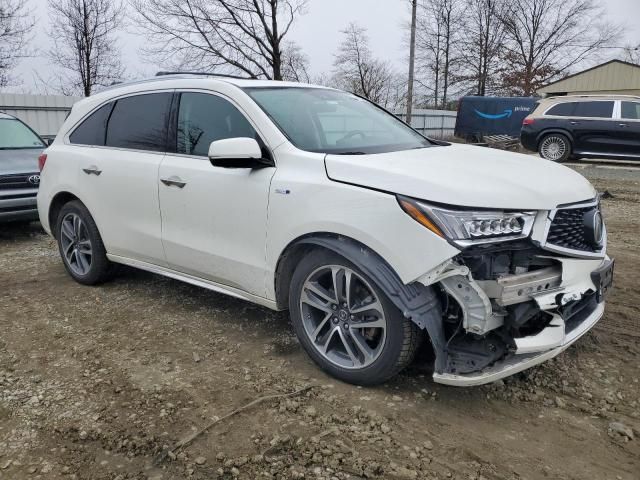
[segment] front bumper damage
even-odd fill
[[[564,320],[559,315],[555,315],[549,326],[537,335],[516,340],[517,347],[515,351],[502,360],[479,372],[465,374],[443,373],[434,373],[433,378],[438,383],[455,386],[475,386],[493,382],[520,372],[554,358],[565,350],[591,329],[601,318],[604,312],[604,303],[600,303],[592,313],[574,329],[568,332]]]
[[[459,333],[447,337],[444,350],[435,354],[446,357],[437,359],[433,377],[435,382],[456,386],[473,386],[494,382],[544,362],[560,354],[592,328],[602,318],[604,311],[604,298],[612,283],[613,261],[608,258],[574,258],[553,256],[553,265],[520,274],[506,275],[490,280],[474,280],[468,268],[459,262],[451,262],[439,267],[438,271],[421,279],[423,284],[437,284],[447,296],[461,306],[461,332],[473,339],[456,345]],[[527,331],[526,321],[520,333],[514,335],[509,323],[509,313],[520,307],[529,312],[527,318],[537,318],[536,322],[542,322],[543,327]]]

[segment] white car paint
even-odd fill
[[[559,205],[594,199],[596,192],[592,185],[581,175],[562,165],[526,155],[475,146],[451,144],[447,147],[396,152],[374,155],[364,159],[360,156],[342,156],[328,155],[326,161],[328,174],[331,179],[356,185],[366,186],[438,203],[479,208],[501,208],[531,210],[550,210]],[[473,189],[464,187],[473,184]]]
[[[304,151],[295,147],[257,104],[239,86],[302,86],[295,84],[194,77],[188,76],[159,79],[125,85],[98,94],[76,104],[52,146],[47,149],[48,160],[41,179],[38,205],[42,226],[50,233],[49,214],[53,198],[65,191],[83,201],[95,219],[110,259],[239,297],[276,309],[275,275],[278,264],[289,244],[305,236],[326,233],[348,237],[363,244],[383,258],[406,285],[416,281],[431,284],[450,273],[441,270],[461,251],[412,219],[399,206],[396,193],[431,202],[477,208],[538,210],[533,236],[543,235],[548,213],[559,205],[593,199],[597,192],[583,177],[567,168],[540,159],[484,148],[455,145],[379,154],[338,156]],[[133,94],[173,90],[220,95],[235,105],[254,127],[274,156],[275,166],[258,170],[214,167],[206,158],[131,150],[70,145],[69,135],[80,121],[107,101]],[[604,251],[600,258],[563,260],[563,290],[581,295],[596,288],[589,274],[606,260]],[[485,383],[535,364],[519,364],[468,380],[449,375],[434,377],[440,382],[460,385]],[[185,183],[185,188],[162,185],[163,178]],[[83,169],[100,169],[100,175],[86,175]],[[551,296],[540,303],[549,308]]]

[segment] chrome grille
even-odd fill
[[[25,188],[29,188],[33,189],[38,187],[38,185],[30,183],[28,180],[31,176],[39,176],[39,173],[34,173],[15,174],[9,175],[0,175],[0,190],[15,189]]]

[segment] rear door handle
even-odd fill
[[[84,173],[88,175],[94,175],[99,176],[102,172],[103,171],[99,170],[97,166],[93,165],[91,166],[83,169]]]
[[[172,176],[168,178],[161,179],[161,182],[165,185],[169,187],[173,186],[177,187],[181,189],[185,187],[186,183],[176,176]]]
[[[578,125],[581,123],[577,121],[570,121],[570,124],[573,125]]]
[[[624,123],[617,124],[621,127],[628,127],[628,124]]]

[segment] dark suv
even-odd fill
[[[38,159],[43,150],[46,146],[44,140],[20,120],[4,113],[0,113],[0,223],[8,221],[28,221],[38,220],[38,214],[36,200],[40,178]]]
[[[532,114],[525,118],[521,134],[521,143],[526,149],[539,152],[540,156],[546,159],[559,162],[583,157],[621,159],[640,159],[640,97],[624,96],[568,96],[544,99],[540,101]]]

